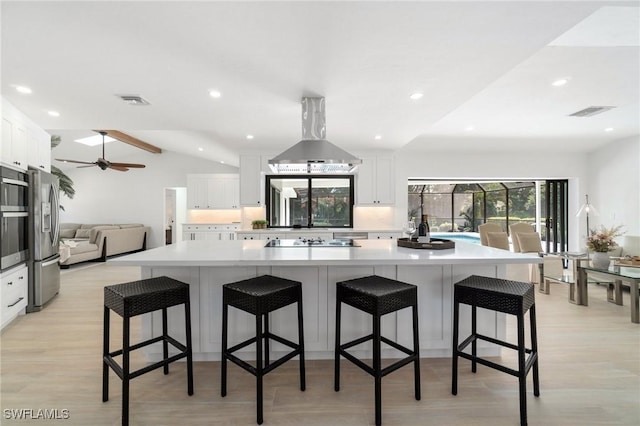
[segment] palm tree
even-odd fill
[[[57,167],[53,165],[51,167],[51,173],[59,178],[59,188],[62,193],[72,200],[75,194],[75,190],[73,187],[73,180],[67,176],[64,172]],[[61,142],[61,137],[58,135],[51,135],[51,147],[52,149],[58,146]],[[60,209],[64,211],[64,207],[60,204]]]

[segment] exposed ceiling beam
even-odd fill
[[[100,133],[104,131],[106,135],[125,143],[129,144],[133,146],[147,151],[153,153],[162,153],[162,149],[151,144],[145,142],[122,132],[115,130],[93,130]]]

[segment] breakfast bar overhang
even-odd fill
[[[396,240],[358,240],[358,247],[343,246],[327,247],[265,247],[265,240],[210,241],[196,240],[181,242],[109,260],[110,264],[141,267],[141,279],[168,276],[190,285],[193,351],[195,360],[208,361],[219,360],[221,347],[222,284],[268,274],[302,282],[303,292],[305,352],[308,359],[330,359],[334,356],[335,294],[337,282],[374,274],[418,285],[419,322],[421,357],[451,357],[453,284],[471,275],[505,278],[507,264],[537,264],[543,261],[536,253],[521,254],[457,241],[454,249],[429,250],[398,247]],[[403,325],[411,323],[408,309],[383,316],[382,331],[384,336],[407,346],[411,340],[411,330]],[[352,340],[370,333],[372,328],[370,316],[347,306],[342,312],[343,340]],[[478,332],[499,339],[505,339],[505,314],[480,309],[478,313]],[[248,339],[255,330],[254,318],[243,312],[233,309],[229,313],[230,334],[239,342]],[[292,340],[297,337],[297,325],[286,318],[296,317],[294,312],[280,313],[296,307],[291,305],[271,314],[270,327],[274,332]],[[147,339],[162,333],[161,313],[144,314],[142,321],[142,338]],[[169,333],[180,338],[184,331],[182,307],[169,308]],[[462,335],[470,331],[470,310],[464,304],[461,308],[460,331]],[[478,345],[479,353],[485,355],[499,355],[499,347]],[[146,354],[150,361],[159,359],[162,349],[159,345],[150,347]],[[354,348],[353,354],[367,358],[371,347],[364,344]],[[383,346],[383,356],[389,358],[401,356],[395,349]],[[253,357],[253,345],[245,348],[247,360]],[[274,354],[288,349],[274,344],[272,348]]]

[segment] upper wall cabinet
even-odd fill
[[[27,132],[28,144],[28,163],[31,167],[48,172],[50,172],[51,166],[51,138],[49,134],[38,128],[32,128]]]
[[[264,205],[264,196],[262,188],[263,184],[262,163],[262,157],[259,155],[240,155],[240,205],[245,207],[256,206],[260,206]]]
[[[208,180],[209,188],[208,196],[210,208],[215,209],[237,209],[240,207],[239,198],[239,175],[214,175]]]
[[[2,139],[0,148],[1,154],[0,158],[2,163],[14,168],[25,170],[28,168],[27,147],[27,131],[24,123],[19,120],[19,118],[12,115],[3,115],[2,120]],[[3,110],[3,114],[7,111]]]
[[[362,163],[358,168],[357,176],[356,201],[356,205],[391,205],[395,204],[395,180],[394,159],[392,155],[381,155],[373,157],[362,157]]]
[[[187,175],[187,205],[189,209],[235,209],[239,208],[239,177],[235,174],[200,174],[196,175]]]
[[[51,159],[50,138],[49,134],[39,127],[30,119],[3,98],[2,99],[2,138],[0,141],[0,161],[4,164],[17,169],[27,170],[28,166],[49,172],[50,171]]]

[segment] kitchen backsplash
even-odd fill
[[[186,219],[188,223],[226,223],[241,222],[241,210],[187,210],[187,214]]]

